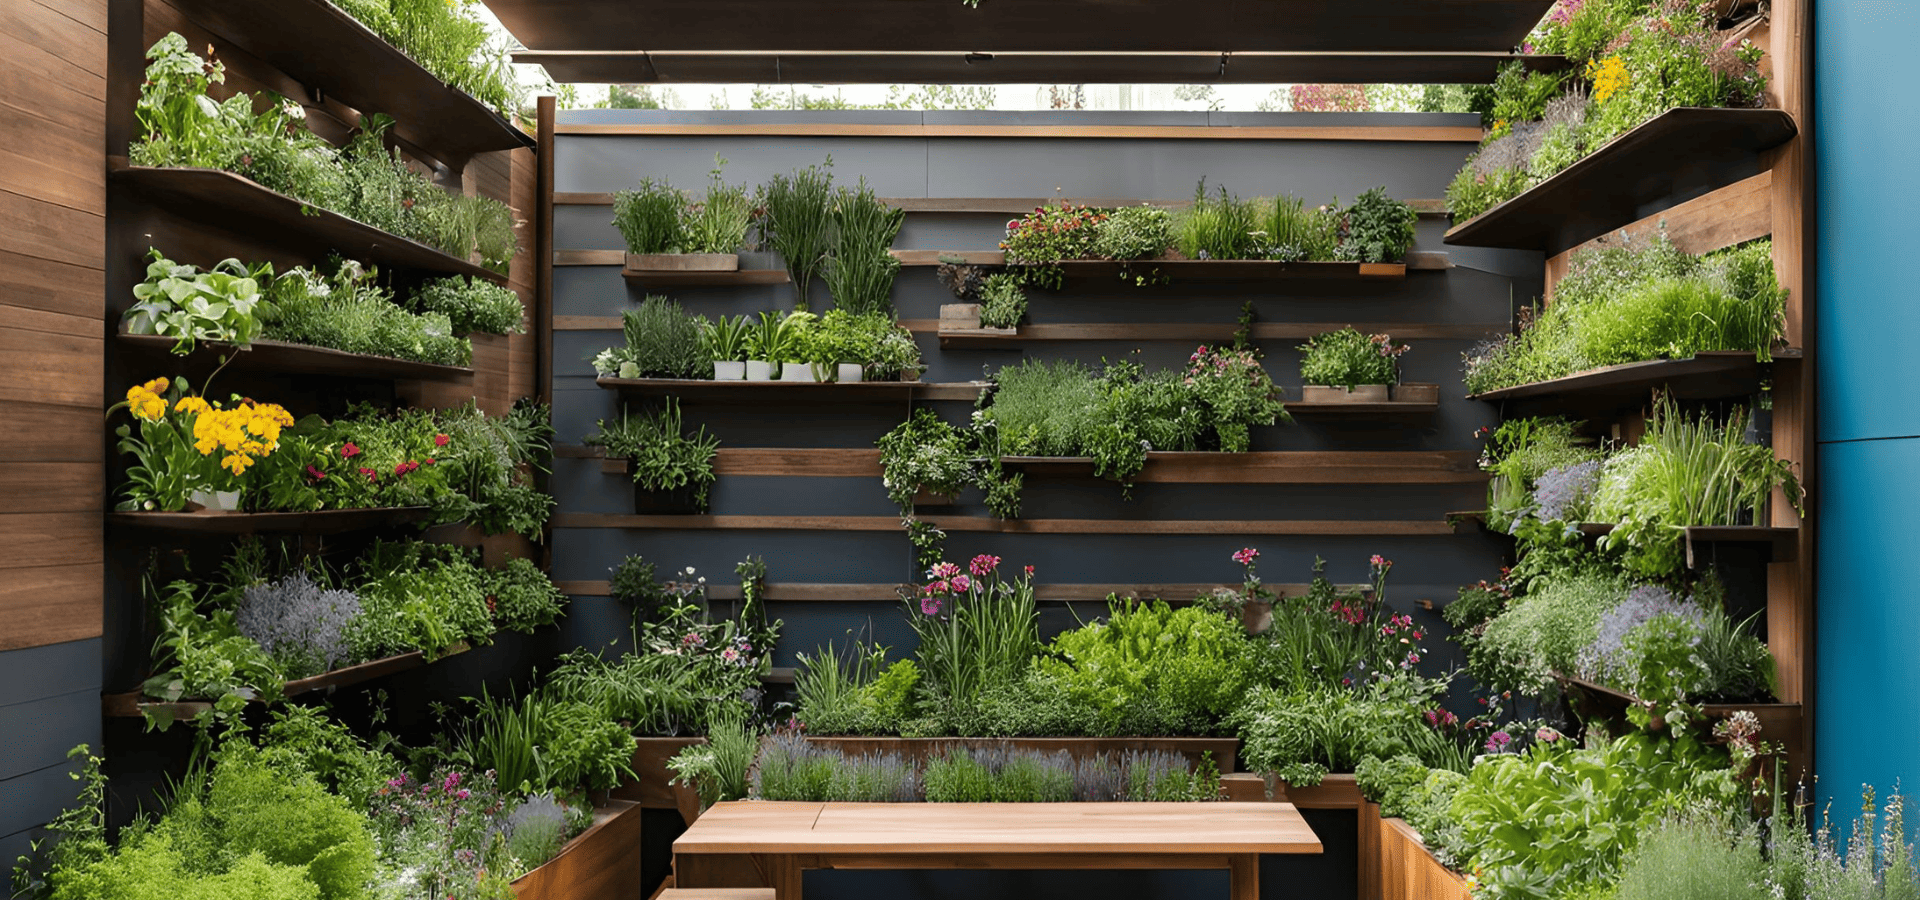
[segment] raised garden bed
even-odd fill
[[[642,819],[640,804],[619,800],[609,800],[595,807],[593,826],[565,844],[554,858],[512,882],[513,893],[521,900],[631,900],[640,896],[642,881],[641,853]]]

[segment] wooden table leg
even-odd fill
[[[799,859],[791,855],[763,855],[758,858],[761,870],[770,886],[774,889],[776,900],[802,900],[802,870]]]
[[[1259,900],[1260,895],[1259,878],[1259,858],[1257,854],[1238,854],[1229,857],[1230,888],[1230,900]]]

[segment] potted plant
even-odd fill
[[[1363,335],[1350,327],[1317,336],[1297,348],[1302,352],[1303,402],[1348,402],[1379,403],[1389,401],[1389,386],[1398,382],[1397,358],[1408,349],[1407,345],[1395,345],[1387,334]]]
[[[600,377],[675,379],[704,379],[712,376],[711,359],[704,347],[700,320],[684,311],[677,302],[661,296],[649,296],[636,308],[622,311],[622,329],[627,345],[601,351],[591,362]]]
[[[932,411],[924,408],[915,411],[911,418],[883,436],[877,443],[881,456],[883,486],[904,515],[918,505],[950,505],[963,488],[977,481],[976,463],[977,451],[968,431],[954,428]]]
[[[1366,263],[1387,263],[1403,258],[1414,241],[1418,214],[1410,204],[1387,197],[1383,187],[1377,187],[1361,194],[1347,210],[1336,255],[1339,260]]]
[[[768,350],[770,361],[780,365],[779,380],[784,382],[809,383],[820,381],[814,356],[817,350],[813,332],[816,318],[812,313],[795,311],[786,315],[780,320],[773,341]]]
[[[720,441],[707,434],[703,427],[691,433],[684,431],[677,401],[670,399],[664,408],[652,414],[631,415],[624,412],[618,420],[598,422],[600,433],[586,437],[585,443],[602,445],[610,458],[626,458],[635,487],[635,510],[637,514],[693,514],[707,511],[710,489],[716,478],[712,465]]]
[[[869,319],[873,324],[871,333],[873,344],[867,371],[875,380],[917,381],[924,368],[919,348],[911,331],[883,316],[875,316]]]
[[[722,315],[711,321],[701,320],[702,344],[713,360],[714,379],[720,381],[737,381],[746,379],[746,357],[753,333],[753,326],[746,316],[729,317]]]
[[[665,180],[643,179],[637,188],[615,194],[613,223],[621,232],[627,244],[626,269],[630,271],[736,271],[739,266],[739,252],[752,218],[753,203],[744,186],[727,185],[720,175],[726,160],[717,157],[704,200],[694,204]]]
[[[136,424],[117,428],[119,449],[136,460],[127,470],[126,500],[115,508],[124,511],[238,510],[243,490],[259,489],[259,481],[246,474],[261,460],[278,450],[281,431],[294,425],[292,417],[281,406],[237,398],[231,407],[191,394],[184,378],[160,378],[129,388],[125,400],[108,410],[127,409]]]
[[[873,359],[880,338],[891,325],[891,320],[882,313],[854,314],[842,308],[836,308],[821,316],[814,332],[820,362],[834,366],[834,379],[841,382],[858,382],[864,380],[866,365]]]

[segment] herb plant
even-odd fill
[[[459,335],[474,333],[499,334],[515,334],[524,332],[525,309],[518,295],[510,289],[476,278],[450,277],[430,281],[409,298],[411,303],[420,312],[442,314],[449,320],[453,333]]]
[[[1374,188],[1361,194],[1346,211],[1341,240],[1336,249],[1337,259],[1370,263],[1383,263],[1402,258],[1414,240],[1417,214],[1411,205],[1387,197],[1383,188]]]
[[[1008,273],[998,273],[986,278],[979,289],[980,308],[979,323],[982,328],[1016,328],[1026,314],[1027,299],[1018,277]]]
[[[146,280],[132,289],[137,302],[123,313],[122,320],[128,334],[175,337],[174,354],[188,355],[200,340],[224,342],[245,350],[260,333],[262,316],[271,312],[271,305],[265,305],[261,281],[273,275],[270,263],[248,268],[234,258],[225,260],[206,271],[166,259],[158,250],[151,250]]]
[[[891,313],[893,308],[889,294],[900,263],[890,255],[889,248],[904,222],[905,210],[881,204],[862,179],[857,189],[840,188],[837,192],[832,210],[833,244],[824,272],[827,284],[837,307],[854,314]]]
[[[804,167],[789,175],[775,175],[761,187],[757,205],[766,211],[760,226],[769,246],[784,258],[797,295],[796,310],[807,311],[812,279],[820,272],[833,245],[834,212],[831,170],[832,160],[829,156],[824,165]]]
[[[715,480],[713,462],[720,440],[707,434],[703,427],[690,434],[684,430],[678,402],[672,398],[657,412],[638,415],[626,413],[613,422],[599,421],[600,433],[586,437],[586,443],[605,446],[608,457],[628,459],[633,482],[646,490],[665,492],[690,487],[694,491],[696,508],[703,512],[707,508],[709,491]]]
[[[682,214],[685,203],[683,196],[668,183],[647,178],[642,180],[636,188],[617,192],[614,199],[614,224],[622,233],[629,254],[661,254],[677,252],[684,242],[682,231]]]
[[[1406,345],[1394,345],[1390,336],[1385,334],[1363,335],[1350,327],[1317,336],[1298,348],[1302,353],[1301,376],[1305,384],[1336,386],[1348,388],[1364,384],[1398,384],[1398,357],[1410,348]]]
[[[372,274],[349,262],[328,275],[304,268],[291,270],[274,281],[268,334],[280,340],[362,354],[446,365],[468,365],[471,360],[471,344],[457,335],[447,316],[440,312],[412,313],[394,303],[389,293],[373,284]]]
[[[1173,243],[1173,216],[1167,209],[1148,205],[1139,205],[1114,209],[1099,226],[1092,251],[1100,257],[1116,260],[1150,259],[1162,255]]]
[[[662,296],[649,295],[638,307],[623,312],[623,331],[627,345],[602,351],[593,360],[594,369],[602,377],[686,379],[703,379],[712,377],[711,360],[703,350],[699,320],[684,311],[679,303]]]
[[[1228,193],[1222,185],[1214,196],[1208,196],[1204,179],[1196,187],[1193,205],[1179,216],[1174,225],[1175,247],[1188,259],[1242,260],[1267,258],[1272,248],[1272,236],[1266,233],[1267,218],[1258,201],[1241,199]]]
[[[752,220],[754,205],[744,185],[728,185],[721,176],[727,160],[716,156],[715,166],[710,172],[707,188],[700,202],[686,207],[679,230],[685,244],[685,253],[735,254],[743,244]]]

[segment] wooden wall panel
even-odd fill
[[[106,0],[17,0],[0,5],[0,131],[33,136],[0,152],[0,357],[7,361],[7,377],[0,381],[0,424],[11,436],[0,448],[0,493],[22,500],[0,516],[0,634],[0,651],[95,637],[101,635],[105,432],[104,339]]]

